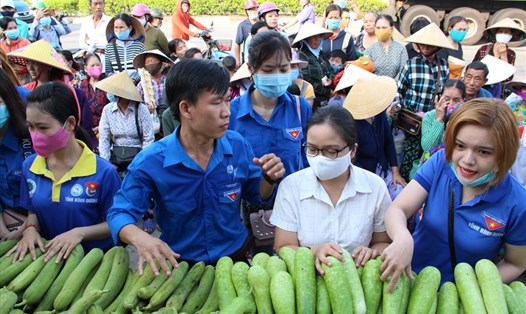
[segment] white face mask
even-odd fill
[[[335,159],[331,159],[324,156],[320,154],[314,157],[307,156],[308,161],[315,175],[321,180],[329,180],[337,177],[344,173],[348,169],[351,164],[351,160],[350,158],[351,150],[348,153]]]
[[[258,13],[253,13],[255,14],[250,14],[248,15],[249,19],[253,20],[257,20],[259,16],[258,17]]]
[[[145,26],[146,24],[146,19],[144,18],[140,18],[142,19],[137,19],[140,21],[141,25]]]
[[[505,34],[499,33],[501,34],[496,34],[496,42],[501,43],[508,43],[512,39],[513,35],[509,34]]]

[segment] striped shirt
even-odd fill
[[[115,40],[118,55],[120,59],[122,70],[127,70],[129,73],[131,78],[135,80],[138,76],[135,77],[132,72],[136,73],[133,63],[134,58],[139,54],[145,51],[145,48],[143,43],[139,41],[127,41]],[[114,47],[114,43],[108,43],[106,47],[105,60],[105,72],[107,75],[111,75],[111,73],[115,73],[120,72]]]
[[[440,93],[442,88],[449,77],[449,71],[448,62],[444,59],[436,57],[432,63],[419,54],[419,55],[407,61],[399,76],[398,85],[398,93],[397,97],[400,101],[401,107],[406,108],[414,112],[426,112],[434,108],[433,96],[435,95],[435,89],[438,87],[437,93]],[[437,85],[436,81],[440,76],[440,81]],[[440,69],[440,75],[437,73]]]

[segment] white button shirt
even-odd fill
[[[88,51],[92,52],[96,49],[105,49],[107,44],[106,31],[106,27],[111,19],[112,18],[104,14],[96,27],[94,24],[93,15],[86,17],[82,22],[80,30],[79,47]]]
[[[351,252],[358,246],[368,247],[371,240],[373,232],[385,232],[384,215],[391,202],[385,182],[378,176],[356,166],[351,166],[351,174],[335,207],[333,206],[328,194],[322,185],[318,181],[310,167],[287,176],[279,186],[270,222],[280,228],[290,232],[296,232],[300,246],[311,246],[331,242],[335,243]]]

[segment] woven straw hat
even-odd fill
[[[140,21],[136,18],[130,15],[129,15],[131,19],[132,23],[132,29],[136,32],[130,37],[134,40],[138,40],[142,35],[144,39],[145,31],[145,30],[143,26]],[[114,32],[114,27],[115,17],[113,17],[108,23],[108,24],[106,28],[106,37],[109,41],[110,34],[114,36],[110,39],[112,40],[116,38]]]
[[[122,98],[134,101],[141,103],[143,100],[139,92],[131,79],[126,71],[124,71],[113,75],[96,83],[95,87],[102,90],[106,92]]]
[[[526,34],[525,30],[520,27],[520,25],[510,18],[506,18],[502,20],[501,20],[490,26],[485,29],[485,32],[489,32],[493,37],[495,36],[497,31],[502,28],[507,28],[513,30],[513,36],[511,40],[512,41],[517,41],[521,40],[520,36]]]
[[[512,65],[495,57],[490,55],[486,55],[481,61],[483,63],[488,67],[489,72],[487,77],[487,81],[486,85],[489,85],[501,82],[507,79],[515,73],[515,67]]]
[[[419,44],[423,44],[438,47],[450,49],[454,49],[453,47],[445,35],[435,23],[431,23],[412,35],[405,40],[408,42]]]
[[[29,60],[45,64],[71,74],[72,72],[69,68],[65,63],[61,55],[57,53],[55,49],[46,40],[40,40],[27,46],[23,47],[8,54],[8,59],[14,63],[25,66],[28,60]]]
[[[373,117],[385,110],[392,102],[396,95],[397,89],[397,84],[393,78],[385,76],[377,76],[373,75],[372,77],[365,77],[358,79],[349,93],[346,98],[343,107],[349,111],[356,120],[361,120]]]
[[[143,68],[145,64],[145,59],[148,54],[153,55],[159,56],[161,60],[161,62],[165,62],[172,63],[174,62],[163,53],[159,50],[158,49],[154,49],[154,50],[145,51],[139,54],[134,58],[133,63],[133,64],[136,69]]]
[[[327,38],[331,36],[332,32],[331,31],[320,26],[312,23],[306,22],[308,23],[303,24],[291,45],[293,47],[297,47],[297,45],[300,41],[313,36],[318,35],[323,35],[323,38]]]
[[[234,82],[242,79],[246,79],[251,77],[251,73],[248,67],[248,65],[247,63],[243,63],[238,69],[232,77],[231,76],[230,82]]]
[[[345,69],[343,75],[335,89],[337,91],[350,87],[354,85],[358,79],[374,77],[375,75],[368,71],[360,67],[353,64],[349,64]]]

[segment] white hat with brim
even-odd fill
[[[353,64],[349,64],[345,69],[343,74],[338,84],[335,89],[335,91],[339,91],[354,85],[358,79],[374,77],[375,75],[370,72],[359,67]]]
[[[113,75],[100,81],[95,84],[95,87],[106,92],[122,98],[138,102],[144,102],[137,88],[130,77],[126,71],[124,71]]]
[[[521,28],[521,26],[512,19],[510,18],[506,18],[502,20],[501,20],[490,26],[485,29],[485,32],[488,32],[495,36],[498,29],[504,28],[511,29],[513,32],[513,36],[511,40],[512,41],[518,41],[523,39],[519,38],[522,36],[520,35],[526,35],[526,34],[525,30]]]
[[[154,55],[158,56],[162,63],[163,62],[173,63],[174,62],[163,53],[159,50],[157,49],[153,49],[155,50],[151,50],[143,52],[139,54],[134,58],[133,63],[133,64],[136,69],[143,68],[145,65],[145,59],[147,55]]]
[[[331,31],[320,26],[312,23],[306,23],[301,26],[301,27],[292,44],[290,45],[293,47],[297,47],[298,43],[303,40],[313,36],[320,35],[325,39],[329,37],[333,34]]]
[[[489,72],[487,78],[487,85],[498,83],[504,81],[510,77],[515,73],[515,67],[512,65],[495,57],[490,55],[486,55],[481,61],[483,63],[488,67]]]
[[[405,39],[407,40],[405,41],[417,44],[421,44],[443,48],[454,49],[453,47],[445,35],[435,23],[431,23],[412,35]]]
[[[251,77],[251,73],[248,67],[248,65],[247,63],[243,63],[234,74],[231,78],[230,81],[230,82],[234,82],[243,79],[247,79]]]
[[[144,27],[138,19],[130,15],[132,23],[132,29],[134,30],[134,34],[131,37],[132,40],[139,40],[142,35],[142,41],[144,41],[145,31]],[[106,28],[106,38],[109,42],[113,42],[116,38],[114,31],[114,27],[115,17],[113,17],[108,23],[108,24]],[[110,36],[111,35],[114,37],[110,38]]]
[[[346,98],[343,107],[351,113],[354,119],[361,120],[373,117],[384,111],[393,101],[396,95],[397,90],[397,86],[396,82],[393,78],[385,76],[378,76],[374,75],[371,77],[365,77],[358,79],[349,93]]]
[[[513,91],[518,90],[525,88],[526,88],[526,76],[521,77],[523,78],[516,79],[507,83],[506,86],[507,87]]]
[[[11,52],[8,55],[9,60],[14,63],[25,66],[28,60],[35,61],[64,71],[70,74],[72,73],[71,69],[67,66],[63,58],[47,41],[43,40],[38,41],[26,46]]]
[[[299,53],[297,51],[293,50],[292,53],[292,57],[290,63],[293,64],[297,64],[301,70],[307,67],[308,66],[308,62],[300,59],[299,57]]]

